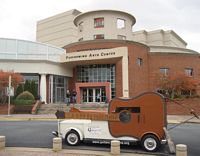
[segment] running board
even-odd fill
[[[164,130],[167,141],[167,143],[169,148],[169,152],[172,154],[176,153],[175,152],[175,147],[174,143],[171,138],[165,126],[163,129]]]

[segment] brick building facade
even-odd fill
[[[83,13],[75,9],[41,20],[37,24],[36,40],[43,43],[20,40],[0,38],[0,70],[9,71],[11,70],[22,74],[26,80],[33,80],[37,83],[38,94],[45,103],[61,103],[65,102],[67,89],[76,96],[70,99],[76,99],[76,103],[108,102],[115,97],[130,97],[135,96],[143,92],[152,91],[156,91],[159,89],[154,80],[155,78],[152,74],[157,72],[166,74],[177,73],[185,74],[193,79],[200,80],[200,68],[199,53],[193,50],[187,49],[187,43],[172,30],[161,30],[148,31],[144,30],[138,31],[134,31],[133,27],[136,22],[135,16],[125,12],[113,10],[96,10]]]

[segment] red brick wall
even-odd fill
[[[68,84],[68,88],[71,93],[75,88],[75,85],[77,77],[76,73],[76,69],[74,66],[73,71],[73,77],[71,78],[69,78]]]
[[[200,59],[198,54],[176,54],[164,53],[166,54],[160,53],[149,53],[149,72],[150,88],[151,90],[155,90],[156,86],[155,85],[155,81],[153,81],[153,73],[158,72],[159,72],[159,69],[163,67],[168,68],[169,68],[169,74],[172,73],[183,73],[184,75],[185,69],[186,68],[193,68],[193,76],[195,79],[199,79],[200,73]]]
[[[149,89],[148,83],[149,85],[148,78],[148,54],[149,48],[142,46],[144,45],[131,44],[129,46],[128,44],[129,60],[129,95],[131,96],[135,96],[139,94],[150,90]],[[142,59],[142,64],[140,67],[137,63],[137,59],[140,58]]]
[[[116,86],[115,85],[116,88],[116,97],[122,97],[123,96],[122,89],[123,89],[122,86],[122,60],[121,59],[115,64],[116,66],[116,72],[115,70],[116,74],[115,80]]]

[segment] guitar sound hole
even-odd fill
[[[131,118],[131,113],[128,111],[122,111],[121,113],[120,111],[119,118],[122,123],[126,123],[130,122]]]

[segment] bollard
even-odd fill
[[[0,149],[4,149],[5,147],[5,136],[0,136]]]
[[[112,141],[111,142],[111,154],[116,155],[120,155],[120,141],[114,140]]]
[[[176,156],[187,156],[187,145],[181,144],[177,144],[176,147]]]
[[[57,152],[58,151],[62,150],[62,139],[58,137],[54,138],[53,139],[53,151]]]

